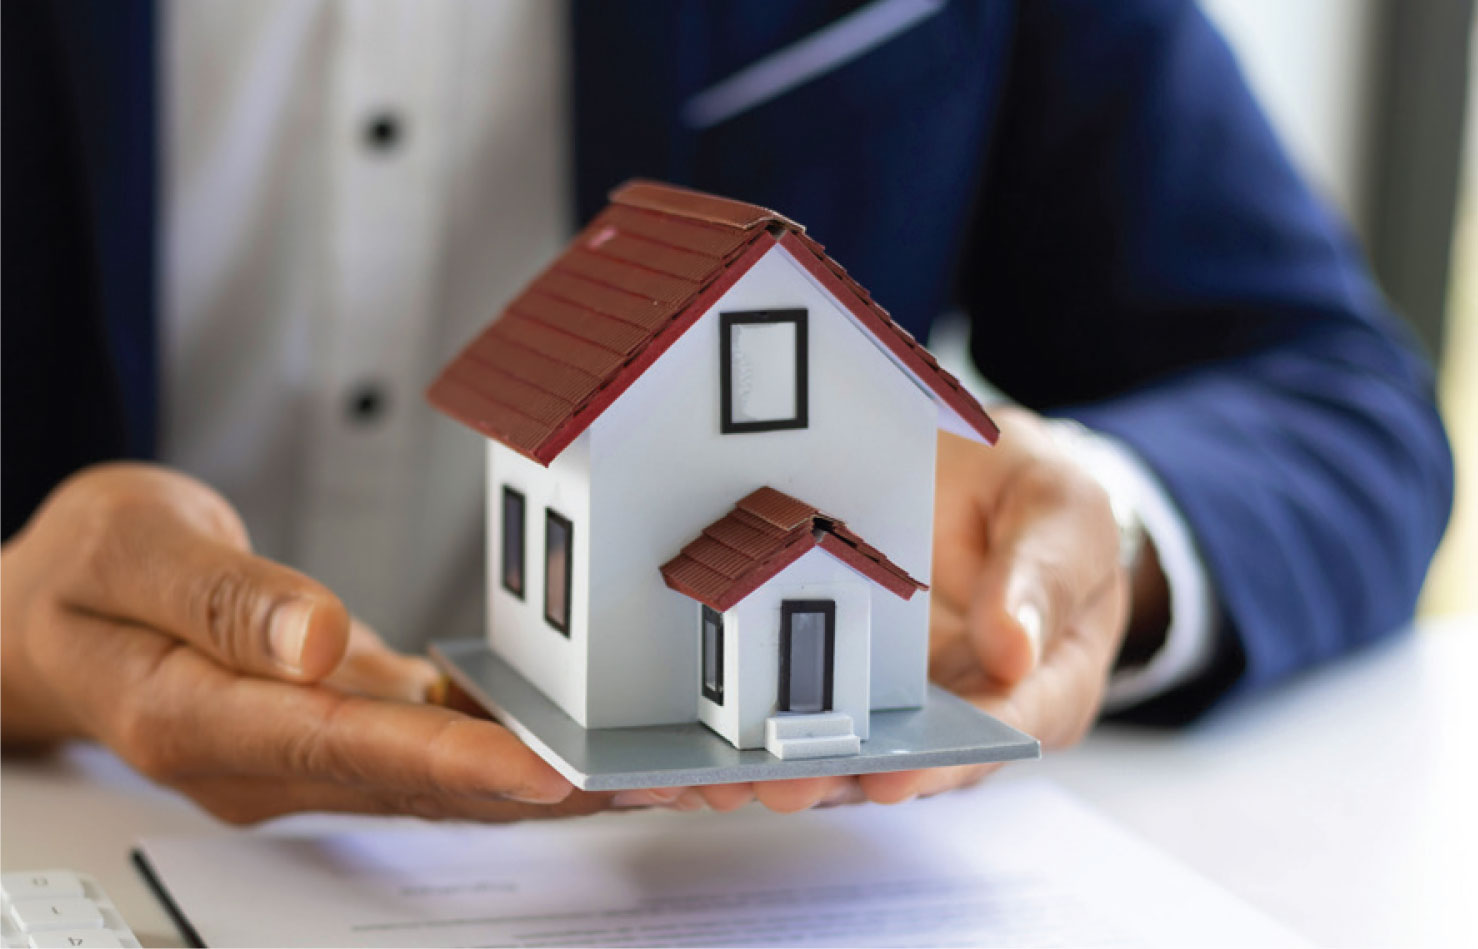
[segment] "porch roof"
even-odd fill
[[[706,527],[701,534],[661,568],[666,585],[720,612],[730,609],[808,551],[817,546],[904,600],[926,587],[836,519],[810,505],[770,487],[762,487],[740,500],[728,514]]]

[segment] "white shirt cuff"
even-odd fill
[[[1107,713],[1122,710],[1166,692],[1191,680],[1207,667],[1213,655],[1216,612],[1212,585],[1184,518],[1154,473],[1126,444],[1100,432],[1085,430],[1087,437],[1074,439],[1069,451],[1101,483],[1112,498],[1124,500],[1137,513],[1153,546],[1168,584],[1170,599],[1170,620],[1164,643],[1144,665],[1117,671],[1111,677],[1102,710]]]

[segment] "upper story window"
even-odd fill
[[[720,314],[721,432],[734,433],[806,428],[808,421],[808,373],[807,312],[803,309],[733,312]]]
[[[570,622],[573,560],[573,528],[569,520],[551,509],[546,509],[545,536],[545,582],[544,613],[546,622],[559,632],[568,637],[570,633]]]
[[[525,495],[505,484],[502,490],[501,517],[501,583],[506,590],[521,599],[524,597],[525,557]]]

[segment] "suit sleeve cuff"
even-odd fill
[[[1153,472],[1127,445],[1112,437],[1089,429],[1085,437],[1072,440],[1071,453],[1101,483],[1114,501],[1124,503],[1138,515],[1165,575],[1170,593],[1170,620],[1163,645],[1145,664],[1115,672],[1110,681],[1103,706],[1104,713],[1119,712],[1187,683],[1206,670],[1215,652],[1215,595],[1207,571],[1185,519]]]

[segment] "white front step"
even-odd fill
[[[853,724],[849,715],[839,712],[825,712],[808,714],[783,714],[772,716],[766,720],[766,737],[765,746],[771,754],[782,760],[854,755],[860,752],[860,740],[853,730]]]
[[[767,740],[766,747],[771,754],[782,760],[789,760],[857,755],[860,751],[860,739],[855,735],[818,738],[803,738],[781,739],[777,741]]]
[[[766,722],[766,734],[780,739],[846,736],[853,733],[853,723],[850,715],[843,712],[830,711],[815,713],[782,713],[769,717]]]

